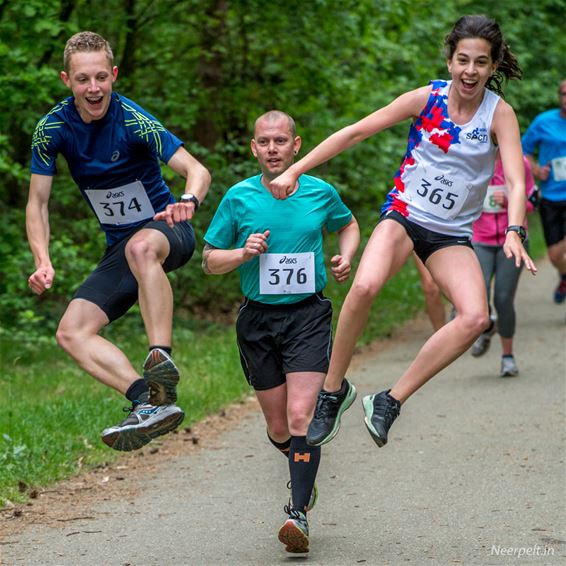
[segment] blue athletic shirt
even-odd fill
[[[226,192],[204,236],[205,241],[212,246],[220,249],[243,248],[249,235],[271,230],[267,241],[269,254],[291,254],[314,251],[315,269],[315,292],[323,291],[327,281],[323,252],[323,231],[336,232],[348,224],[353,215],[342,201],[335,188],[320,179],[307,175],[300,175],[298,190],[283,200],[277,200],[261,183],[262,175],[257,175],[236,184]],[[239,267],[241,291],[250,299],[268,304],[293,304],[313,294],[261,294],[259,283],[259,257],[255,257]],[[282,276],[288,275],[283,271]]]
[[[534,155],[538,148],[538,162],[542,165],[551,164],[548,180],[540,182],[542,197],[554,202],[566,200],[566,118],[562,117],[558,108],[541,113],[536,117],[522,137],[523,152],[528,155]]]
[[[159,161],[168,162],[183,142],[163,127],[159,121],[135,103],[113,92],[107,114],[100,120],[85,124],[74,105],[74,97],[69,97],[59,103],[38,122],[32,140],[32,152],[31,173],[52,176],[57,173],[56,164],[57,155],[61,153],[67,161],[72,176],[88,204],[96,214],[109,246],[123,239],[175,200],[162,176]]]

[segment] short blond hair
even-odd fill
[[[64,69],[67,74],[70,70],[70,59],[73,54],[79,52],[89,52],[104,51],[106,54],[111,66],[113,66],[113,53],[108,41],[98,34],[90,31],[85,31],[74,34],[67,42],[64,51]]]

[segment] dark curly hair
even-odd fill
[[[444,39],[445,57],[451,59],[460,40],[476,38],[484,39],[491,44],[491,58],[497,65],[496,70],[488,80],[486,87],[499,95],[503,95],[502,85],[503,80],[522,79],[522,73],[516,57],[511,51],[504,38],[498,23],[494,20],[482,15],[467,15],[460,18],[454,25],[450,33]]]

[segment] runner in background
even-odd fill
[[[541,196],[539,208],[549,259],[558,272],[559,282],[554,292],[553,298],[555,303],[563,303],[566,298],[566,78],[559,83],[559,108],[546,111],[538,115],[526,131],[522,139],[523,151],[531,163],[533,174],[540,182]]]
[[[506,257],[503,247],[505,240],[505,229],[508,225],[508,207],[507,188],[501,160],[498,153],[496,158],[494,174],[489,184],[483,207],[483,212],[473,225],[472,242],[480,263],[487,291],[488,304],[492,304],[491,299],[495,308],[497,324],[494,317],[488,329],[480,335],[471,348],[471,354],[477,358],[487,352],[493,335],[497,329],[500,336],[502,349],[500,372],[501,377],[517,376],[519,372],[513,353],[513,339],[516,327],[516,316],[514,301],[522,266],[517,267],[512,258]],[[525,185],[527,200],[527,213],[534,212],[533,200],[537,189],[533,177],[529,161],[524,157],[525,177]],[[528,228],[526,217],[523,226],[526,234]],[[528,250],[528,239],[523,244]],[[493,293],[490,291],[493,283]]]

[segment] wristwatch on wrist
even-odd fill
[[[195,211],[199,209],[200,203],[198,199],[194,194],[190,193],[185,193],[187,194],[183,194],[180,198],[180,202],[185,203],[193,202],[191,203],[193,203],[195,207]]]
[[[509,232],[516,232],[519,236],[523,243],[526,238],[527,235],[526,231],[523,226],[517,225],[511,225],[507,227],[505,231],[505,236]]]

